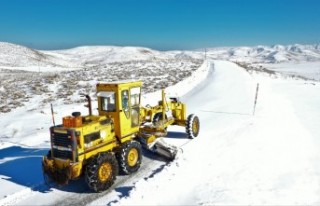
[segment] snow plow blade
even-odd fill
[[[70,178],[70,171],[69,167],[61,167],[63,168],[54,167],[55,165],[55,161],[45,156],[44,158],[43,156],[42,167],[43,175],[45,183],[49,186],[50,185],[53,183],[55,183],[58,185],[67,185]]]
[[[149,150],[150,150],[159,155],[169,160],[173,160],[176,158],[178,151],[178,147],[169,144],[164,141],[163,138],[157,138],[154,142],[149,145],[148,146]]]

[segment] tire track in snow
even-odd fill
[[[4,198],[0,200],[0,205],[14,205],[18,202],[20,202],[27,198],[32,197],[30,196],[36,195],[37,192],[35,191],[39,190],[43,190],[47,189],[47,186],[43,183],[38,184],[40,185],[36,185],[29,188],[25,188],[22,190],[13,194],[9,195],[8,195]]]
[[[153,156],[153,158],[157,157],[154,155],[151,155],[151,157],[149,157],[144,156],[140,169],[135,173],[130,175],[125,175],[117,176],[117,178],[114,184],[107,190],[100,193],[90,193],[91,192],[88,187],[84,187],[81,191],[77,191],[82,194],[81,195],[75,194],[69,195],[64,198],[64,200],[60,200],[54,203],[54,205],[86,205],[100,198],[109,194],[117,188],[121,186],[135,187],[134,186],[134,184],[135,180],[144,178],[148,178],[156,173],[161,171],[169,162],[163,161],[165,162],[158,161],[154,161],[156,160],[151,158]],[[89,192],[89,193],[85,193],[85,192]]]

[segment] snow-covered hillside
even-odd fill
[[[43,52],[33,49],[28,48],[23,46],[12,44],[10,43],[0,42],[0,68],[10,68],[8,69],[16,68],[20,68],[23,70],[27,70],[32,69],[30,70],[38,71],[42,67],[46,68],[47,67],[51,67],[51,69],[57,67],[61,67],[74,68],[82,66],[75,61],[73,62],[67,58],[54,55],[47,54]]]
[[[23,69],[27,69],[37,71],[43,67],[49,67],[82,68],[87,66],[98,66],[113,62],[135,61],[144,60],[187,59],[191,58],[198,59],[202,59],[206,56],[213,59],[222,59],[236,62],[259,63],[301,62],[320,61],[320,44],[310,45],[298,45],[300,44],[290,45],[259,46],[253,47],[228,47],[214,48],[192,51],[167,51],[163,52],[141,47],[127,47],[105,46],[84,46],[63,50],[45,51],[32,49],[22,46],[4,42],[0,42],[0,68],[13,67],[17,67]]]
[[[194,52],[180,51],[173,51],[163,52],[141,47],[127,47],[105,46],[83,46],[70,49],[49,51],[37,50],[14,44],[4,42],[0,42],[0,69],[7,69],[5,68],[41,72],[50,72],[49,67],[51,71],[77,69],[105,65],[109,63],[119,62],[140,61],[159,61],[171,59],[199,59],[204,57]]]
[[[229,47],[213,48],[191,51],[158,51],[147,48],[139,47],[94,46],[83,46],[64,50],[46,51],[31,49],[23,46],[0,42],[0,71],[4,69],[23,71],[40,72],[53,72],[78,70],[92,68],[102,68],[109,64],[120,62],[123,64],[127,62],[148,61],[155,62],[168,61],[181,61],[188,62],[192,60],[198,60],[206,58],[222,60],[227,60],[251,67],[255,70],[269,69],[268,70],[277,71],[285,67],[290,69],[284,73],[291,77],[296,77],[309,78],[316,80],[320,80],[320,68],[318,63],[320,60],[320,44],[310,45],[301,45],[297,44],[291,45],[258,46],[254,47]],[[314,69],[305,71],[304,66],[304,62],[317,62],[311,65]],[[292,68],[291,65],[286,66],[291,63],[303,65]]]
[[[51,55],[61,56],[59,57],[65,56],[69,58],[73,61],[80,61],[81,65],[86,66],[98,65],[105,64],[113,62],[134,61],[141,60],[150,60],[165,59],[169,59],[173,57],[170,55],[146,48],[134,47],[126,47],[104,46],[82,46],[84,47],[79,47],[71,49],[54,51],[42,51],[46,54]]]
[[[320,88],[319,45],[307,46],[303,45],[242,48],[227,48],[209,49],[205,55],[204,51],[178,51],[160,52],[145,48],[121,47],[80,47],[68,50],[52,51],[37,51],[23,47],[1,43],[7,50],[0,51],[0,66],[0,176],[0,205],[46,205],[50,204],[93,205],[320,205],[320,133],[318,127],[320,120]],[[166,141],[181,147],[182,151],[178,159],[171,163],[148,153],[144,153],[142,166],[138,173],[128,176],[119,176],[114,186],[109,190],[100,194],[91,193],[86,186],[83,179],[71,182],[68,186],[50,188],[44,184],[41,169],[41,157],[47,153],[50,146],[48,129],[52,124],[50,102],[54,105],[56,122],[60,124],[62,117],[76,110],[86,114],[87,110],[79,98],[81,92],[88,93],[94,96],[95,82],[127,79],[129,78],[141,79],[145,82],[143,104],[154,104],[160,97],[159,88],[166,87],[169,93],[180,96],[182,101],[187,103],[188,113],[195,113],[200,117],[201,127],[199,137],[191,141],[187,139],[184,129],[177,126],[170,127]],[[14,64],[4,57],[13,51],[37,57],[38,53],[60,64],[43,62],[43,68],[33,59],[24,59],[27,66],[20,64]],[[257,82],[260,86],[256,111],[254,117],[252,113]],[[273,62],[272,55],[279,60]],[[66,66],[60,69],[64,60]]]
[[[206,54],[209,58],[232,61],[244,67],[250,72],[254,71],[267,73],[266,72],[275,76],[285,76],[291,78],[298,78],[315,80],[320,81],[320,44],[310,45],[303,45],[295,44],[286,46],[282,45],[267,46],[245,47],[229,47],[208,49]]]
[[[80,97],[80,93],[86,93],[91,95],[95,95],[95,87],[96,83],[129,79],[140,79],[144,81],[144,92],[150,92],[173,85],[182,80],[188,77],[203,63],[203,59],[193,57],[186,55],[179,55],[168,53],[155,51],[145,48],[123,47],[109,47],[105,46],[97,47],[80,47],[68,50],[54,51],[38,51],[19,46],[6,43],[0,43],[0,96],[5,98],[0,98],[0,113],[5,113],[27,105],[32,102],[35,96],[41,96],[41,104],[45,105],[55,100],[60,100],[61,103],[68,104],[84,101]],[[28,106],[27,110],[32,110],[34,106]]]
[[[291,62],[320,61],[320,44],[310,45],[302,45],[296,44],[294,45],[289,45],[285,46],[281,45],[267,46],[245,47],[234,47],[216,48],[208,49],[207,54],[210,57],[217,59],[223,59],[232,61],[252,63],[270,63]]]

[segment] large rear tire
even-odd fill
[[[106,190],[112,186],[115,180],[118,173],[118,163],[115,157],[112,153],[100,153],[95,157],[93,157],[86,167],[85,175],[85,179],[90,189],[91,189],[96,192],[100,192]]]
[[[186,132],[188,136],[188,138],[193,139],[197,137],[199,133],[200,127],[200,123],[199,119],[196,115],[192,114],[190,114],[187,119],[186,126]]]
[[[142,151],[140,143],[134,140],[132,140],[123,144],[120,150],[118,151],[117,156],[121,173],[126,174],[131,174],[135,172],[140,168],[142,157]]]

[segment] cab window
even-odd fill
[[[131,102],[130,102],[132,107],[137,106],[141,105],[140,104],[140,93],[141,93],[140,89],[141,91],[140,87],[135,87],[130,89],[131,97]]]
[[[100,92],[97,94],[100,100],[101,108],[104,111],[111,112],[115,112],[116,110],[115,93],[116,92]]]
[[[121,93],[122,108],[127,118],[129,118],[130,114],[129,105],[129,91],[127,90],[123,90]]]

